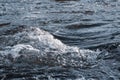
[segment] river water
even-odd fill
[[[120,80],[120,0],[0,0],[0,79],[3,80]]]

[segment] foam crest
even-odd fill
[[[0,51],[1,56],[6,58],[7,55],[8,61],[10,59],[11,61],[16,62],[24,62],[35,63],[45,65],[51,65],[51,63],[53,67],[54,65],[71,66],[83,66],[87,65],[92,62],[94,62],[96,58],[99,53],[100,52],[96,52],[89,50],[85,50],[77,48],[79,47],[74,47],[68,46],[64,44],[59,40],[54,38],[51,34],[38,28],[36,28],[30,27],[32,28],[28,28],[24,29],[22,32],[19,32],[13,35],[7,35],[7,37],[2,37],[5,38],[10,38],[8,39],[4,39],[7,40],[3,43],[9,42],[7,43],[11,43],[5,45],[6,47]],[[8,58],[9,56],[12,58]]]

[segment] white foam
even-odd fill
[[[53,58],[60,63],[64,65],[68,64],[71,65],[71,64],[74,65],[81,65],[80,61],[78,61],[83,59],[76,60],[75,58],[83,58],[89,61],[95,61],[96,58],[99,53],[100,52],[95,52],[90,50],[80,49],[77,47],[71,47],[64,44],[59,40],[54,38],[51,34],[47,32],[35,27],[30,27],[32,28],[27,28],[21,32],[15,34],[11,36],[12,35],[8,35],[9,37],[7,38],[11,37],[12,40],[7,39],[5,40],[9,40],[5,42],[8,42],[13,43],[11,44],[15,46],[11,46],[7,45],[5,49],[1,51],[0,50],[0,54],[5,55],[3,56],[7,55],[11,54],[13,58],[17,58],[21,56],[22,55],[28,57],[33,55],[39,57],[39,58],[49,56],[47,55],[51,55],[53,57],[48,57],[48,62],[49,60],[49,58]],[[60,55],[60,59],[56,58],[55,59],[56,55]]]
[[[41,52],[39,51],[41,50],[36,49],[29,45],[22,44],[18,44],[12,47],[9,47],[10,48],[8,49],[8,47],[5,47],[9,50],[7,50],[3,51],[0,51],[1,54],[2,52],[2,55],[6,56],[4,55],[10,55],[8,54],[12,55],[13,58],[16,58],[20,56],[21,55],[30,55],[31,52],[37,53]],[[20,51],[24,51],[22,50],[26,50],[25,54],[20,54]],[[34,53],[32,53],[32,54],[33,54]],[[36,55],[36,54],[35,53],[35,55]]]

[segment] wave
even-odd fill
[[[1,59],[1,63],[6,63],[6,61],[10,63],[28,63],[41,65],[54,66],[58,65],[63,66],[80,67],[88,67],[96,61],[97,55],[101,52],[97,52],[85,49],[81,49],[77,47],[72,46],[68,46],[64,44],[59,40],[55,38],[49,33],[45,31],[40,29],[40,28],[33,27],[29,27],[29,28],[22,29],[22,31],[18,32],[13,34],[0,36],[0,40],[3,42],[0,45],[1,46],[0,55]]]

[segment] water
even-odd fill
[[[120,80],[120,26],[120,0],[104,0],[106,1],[100,0],[33,0],[0,0],[0,79],[3,80]]]

